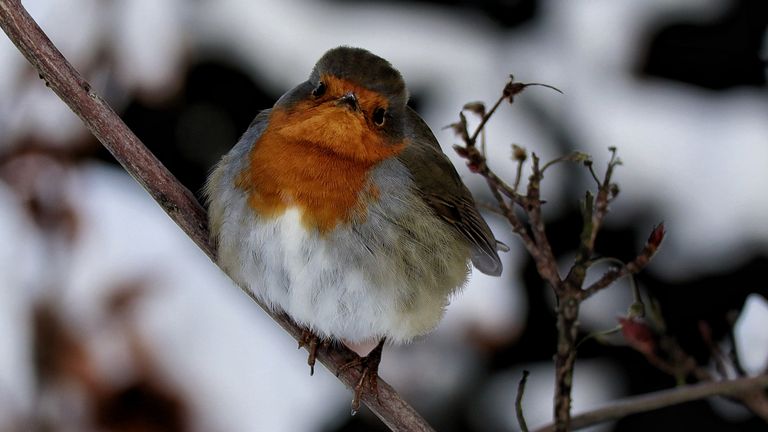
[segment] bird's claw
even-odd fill
[[[308,352],[308,356],[307,363],[310,368],[310,376],[313,376],[317,356],[317,352],[320,346],[326,344],[326,342],[320,340],[320,338],[308,329],[304,329],[302,332],[301,338],[298,344],[299,349],[306,347]]]
[[[360,377],[354,388],[354,394],[351,406],[351,414],[352,416],[356,415],[360,407],[360,402],[363,391],[367,390],[371,394],[378,396],[378,364],[375,366],[371,365],[369,366],[363,365],[363,369]]]
[[[364,357],[359,357],[341,366],[337,371],[337,376],[349,368],[360,366],[361,370],[360,376],[356,384],[353,388],[354,394],[351,406],[351,415],[355,415],[359,410],[362,393],[367,390],[370,394],[375,395],[378,399],[378,369],[381,359],[384,340],[382,340],[373,351]]]

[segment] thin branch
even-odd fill
[[[500,106],[501,102],[505,100],[506,96],[502,95],[494,104],[490,110],[483,115],[476,129],[472,135],[466,142],[467,146],[470,147],[475,146],[476,140],[481,131],[484,130],[485,125],[490,118]]]
[[[555,381],[554,414],[556,428],[557,432],[565,432],[571,430],[571,396],[575,363],[577,353],[578,319],[580,301],[577,296],[578,292],[568,289],[558,296],[557,319],[558,342],[555,357]]]
[[[515,175],[515,179],[513,185],[513,191],[517,194],[519,187],[522,176],[523,166],[527,158],[527,152],[521,147],[513,144],[513,158],[517,163]]]
[[[474,147],[479,134],[484,133],[485,125],[501,104],[506,99],[512,104],[514,100],[514,96],[522,92],[525,88],[533,86],[540,86],[548,88],[562,94],[562,91],[553,86],[540,83],[520,83],[515,81],[513,76],[511,74],[508,82],[505,86],[500,97],[499,97],[490,110],[482,115],[481,120],[471,137],[465,137],[465,141],[468,147]],[[484,150],[482,155],[485,155]]]
[[[622,163],[616,156],[616,147],[610,147],[611,157],[607,165],[603,181],[599,180],[594,172],[591,159],[583,159],[591,174],[598,184],[597,195],[593,196],[591,192],[587,192],[582,208],[583,218],[583,225],[578,252],[573,264],[566,278],[567,285],[572,289],[582,286],[589,263],[593,256],[597,235],[608,212],[608,206],[615,196],[616,186],[611,182],[614,168]]]
[[[502,195],[497,187],[490,178],[486,178],[492,194],[497,201],[499,206],[499,211],[505,216],[512,227],[514,232],[519,236],[525,247],[528,251],[535,259],[538,253],[538,249],[535,243],[528,233],[523,223],[514,211],[515,210],[505,202]]]
[[[574,152],[564,156],[559,157],[548,162],[543,165],[541,169],[542,174],[546,172],[547,169],[555,165],[565,162],[589,162],[588,165],[591,165],[591,161],[589,155],[585,153],[579,152]]]
[[[557,262],[546,234],[546,229],[542,213],[542,201],[540,197],[540,183],[543,178],[543,174],[540,170],[539,165],[539,157],[534,153],[532,153],[532,173],[529,180],[526,198],[527,209],[525,209],[528,214],[533,237],[536,243],[541,259],[537,260],[537,268],[542,278],[549,283],[553,290],[558,294],[562,292],[562,285],[557,266]]]
[[[524,392],[527,381],[529,375],[529,371],[523,370],[523,375],[518,385],[518,387],[515,405],[516,409],[516,414],[519,425],[522,432],[528,432],[528,428],[525,420],[522,405],[523,398],[524,396]]]
[[[468,144],[470,139],[467,135],[465,116],[460,112],[460,122],[450,125],[465,142],[465,146],[457,145],[452,146],[461,157],[466,159],[468,168],[473,172],[485,177],[489,184],[490,188],[501,193],[516,204],[524,208],[527,206],[527,199],[519,194],[496,174],[487,164],[487,160],[483,153],[474,146]]]
[[[577,429],[600,423],[625,417],[634,414],[650,411],[661,408],[714,396],[729,396],[738,398],[768,387],[768,374],[754,377],[689,385],[628,398],[617,402],[608,406],[585,413],[576,415],[571,418],[571,428]],[[550,432],[555,430],[554,425],[549,425],[536,430],[536,432]]]
[[[592,161],[587,161],[585,164],[592,178],[595,182],[598,188],[599,187],[600,187],[602,183],[594,170],[593,164]]]
[[[209,239],[206,213],[190,191],[181,185],[178,181],[141,142],[106,103],[92,91],[91,87],[66,60],[22,6],[19,0],[0,0],[0,26],[55,93],[79,116],[94,135],[150,194],[166,212],[199,247],[215,262],[215,249]],[[379,379],[377,395],[363,394],[362,400],[391,430],[412,431],[428,431],[432,430],[425,420],[386,383]],[[354,368],[348,368],[340,372],[340,367],[357,357],[354,353],[342,346],[319,350],[317,359],[349,387],[353,387],[359,379],[360,371]],[[241,287],[244,293],[257,303],[282,327],[296,339],[300,341],[302,330],[288,316],[271,311],[256,299],[251,292]]]
[[[627,275],[636,273],[643,269],[650,261],[657,251],[665,235],[663,224],[658,224],[652,231],[641,253],[632,261],[616,269],[611,270],[605,273],[602,277],[580,292],[580,297],[584,299],[609,286],[618,279]]]
[[[601,228],[604,219],[608,211],[608,205],[612,200],[613,197],[611,185],[614,167],[620,165],[621,161],[616,156],[616,147],[610,147],[611,157],[607,165],[605,174],[602,185],[598,189],[598,193],[596,198],[592,224],[592,234],[588,244],[590,251],[594,251],[594,246],[597,235]]]

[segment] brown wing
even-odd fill
[[[497,252],[497,242],[492,232],[476,208],[473,197],[461,180],[453,165],[442,151],[435,137],[427,125],[414,111],[407,107],[406,112],[407,137],[410,141],[408,145],[398,157],[400,161],[408,167],[423,198],[439,217],[455,229],[468,241],[472,248],[472,262],[477,269],[486,274],[497,276],[501,274],[502,265]]]

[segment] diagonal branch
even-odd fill
[[[178,181],[142,143],[122,121],[106,102],[93,92],[91,87],[65,59],[23,7],[19,0],[0,0],[0,26],[50,87],[83,121],[96,138],[107,148],[128,172],[141,184],[166,212],[197,245],[215,262],[215,250],[210,241],[205,211],[191,192],[181,185]],[[362,400],[391,430],[406,431],[432,431],[428,423],[387,384],[380,380],[378,386],[378,397],[367,392],[363,395]],[[353,387],[360,378],[360,372],[353,367],[340,371],[340,367],[357,356],[343,346],[319,350],[318,359],[348,387]],[[302,329],[285,315],[271,311],[253,297],[252,293],[241,287],[244,293],[263,308],[277,323],[296,339],[300,340]]]

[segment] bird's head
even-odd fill
[[[291,139],[335,153],[339,156],[366,162],[375,162],[392,156],[405,146],[404,118],[408,95],[402,76],[390,63],[364,49],[347,47],[337,47],[326,52],[315,65],[308,79],[284,95],[275,105],[270,122],[270,127],[287,139]]]

